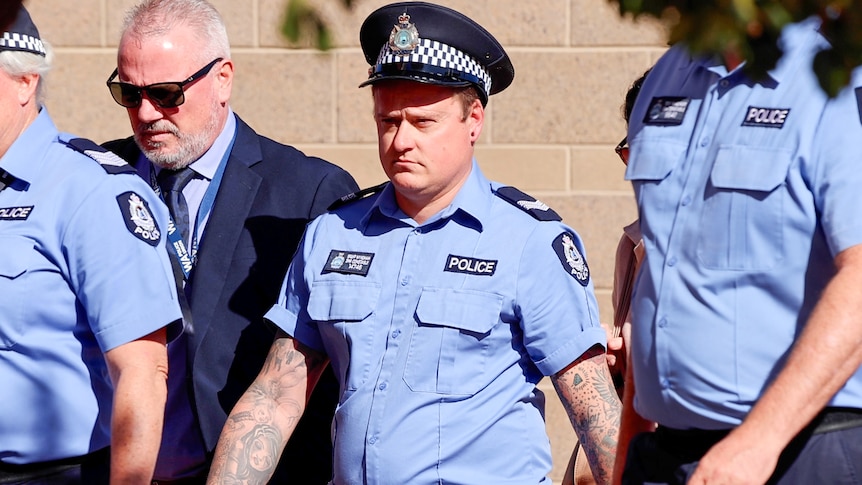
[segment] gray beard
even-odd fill
[[[134,137],[136,143],[147,158],[154,164],[162,168],[174,170],[186,167],[203,155],[218,135],[218,111],[214,108],[207,123],[199,133],[183,133],[172,123],[167,120],[160,120],[152,124],[140,125],[138,132],[150,130],[165,131],[169,132],[177,138],[177,149],[172,152],[160,151],[165,145],[160,142],[150,142],[145,145],[136,133]]]

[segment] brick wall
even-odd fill
[[[481,166],[490,178],[522,188],[557,210],[585,239],[603,321],[611,322],[610,293],[614,249],[621,228],[636,216],[629,185],[622,180],[623,167],[611,149],[625,135],[620,109],[627,86],[657,59],[664,49],[664,33],[655,23],[623,20],[606,0],[435,0],[471,16],[495,35],[509,52],[516,70],[513,86],[490,100],[484,131],[476,153]],[[289,48],[278,31],[287,0],[211,0],[224,16],[232,44],[236,73],[232,106],[256,131],[337,163],[352,173],[362,187],[385,180],[376,157],[376,138],[371,116],[370,90],[356,87],[365,77],[367,67],[358,45],[358,30],[364,17],[387,0],[358,0],[350,13],[339,8],[340,0],[308,0],[333,24],[336,48],[324,54],[310,48]],[[104,83],[115,66],[115,52],[123,13],[135,0],[30,0],[25,3],[44,38],[53,44],[57,53],[54,71],[49,75],[47,106],[60,128],[101,142],[131,134],[125,110],[112,101]],[[551,386],[546,381],[543,386],[548,396],[548,428],[554,448],[554,480],[559,481],[575,439]]]

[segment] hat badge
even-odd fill
[[[390,34],[388,46],[395,53],[404,53],[411,52],[419,43],[419,35],[415,25],[410,22],[410,16],[405,12],[398,17],[398,24],[395,24]]]

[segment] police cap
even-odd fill
[[[11,25],[3,32],[0,38],[0,51],[10,50],[28,52],[43,56],[47,54],[37,29],[26,9],[22,6],[19,10],[17,16]]]
[[[390,79],[404,79],[427,83],[456,87],[475,86],[483,104],[487,103],[488,96],[500,92],[510,85],[514,76],[514,69],[508,56],[498,41],[484,28],[463,14],[443,6],[422,2],[401,2],[384,6],[371,13],[360,28],[360,43],[367,62],[371,65],[368,79],[359,87]]]

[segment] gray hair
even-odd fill
[[[159,36],[166,34],[178,26],[188,26],[195,32],[200,42],[199,54],[202,62],[221,57],[226,59],[230,58],[230,46],[225,26],[222,17],[212,5],[205,0],[145,0],[127,11],[122,29],[122,36],[130,35],[140,38]]]
[[[39,75],[36,91],[36,100],[39,105],[43,104],[46,90],[44,81],[52,66],[54,55],[53,50],[49,43],[42,40],[46,53],[45,57],[31,52],[12,50],[4,50],[0,51],[0,69],[11,77],[19,77],[32,74]]]

